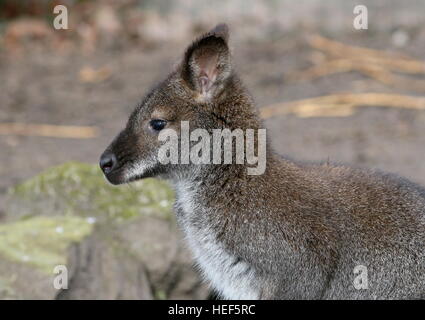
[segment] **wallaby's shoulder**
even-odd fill
[[[319,165],[308,165],[303,168],[311,183],[311,188],[316,195],[321,193],[327,200],[331,206],[331,221],[340,220],[339,227],[344,226],[345,230],[358,235],[360,229],[363,240],[368,239],[370,245],[382,243],[386,240],[397,242],[400,238],[423,236],[425,231],[425,189],[419,185],[395,174],[376,170],[353,167],[342,165],[323,164]],[[410,228],[411,235],[405,235],[402,226]]]
[[[367,189],[370,188],[385,188],[414,191],[425,198],[425,188],[422,186],[408,179],[396,174],[377,169],[366,168],[353,165],[349,165],[342,163],[329,162],[329,161],[321,163],[303,162],[292,160],[293,164],[299,168],[300,172],[304,172],[309,181],[311,178],[317,182],[327,182],[331,185],[340,187],[345,185],[348,186],[358,187],[362,186]]]
[[[287,203],[295,213],[294,218],[300,221],[306,219],[311,223],[339,226],[343,223],[352,224],[361,223],[367,226],[375,225],[384,231],[392,228],[401,230],[398,225],[401,222],[423,228],[425,224],[425,188],[397,175],[377,170],[367,169],[338,164],[326,163],[319,164],[301,163],[284,159],[274,159],[275,164],[272,163],[272,169],[265,172],[269,175],[261,178],[261,183],[265,185],[265,196],[271,198],[275,197],[270,193],[274,191],[276,197],[280,197],[281,201],[275,200],[271,202],[271,208],[275,203],[277,212]],[[365,232],[374,232],[374,228],[365,228]]]

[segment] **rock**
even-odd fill
[[[96,9],[94,16],[94,27],[100,39],[105,45],[109,47],[113,47],[120,39],[122,29],[122,25],[120,20],[114,7],[107,5],[103,5]]]
[[[55,266],[66,262],[64,254],[71,243],[80,241],[86,236],[91,233],[92,225],[87,221],[79,217],[48,217],[40,216],[8,224],[0,225],[0,254],[12,261],[25,263],[33,266],[43,272],[49,273]]]
[[[99,223],[108,223],[113,225],[132,218],[152,215],[166,220],[173,219],[172,206],[174,194],[165,182],[153,179],[147,179],[133,184],[116,187],[107,183],[97,166],[77,163],[68,163],[58,167],[52,168],[33,178],[8,190],[6,202],[7,221],[38,216],[74,215],[86,218],[93,218]]]
[[[94,22],[96,27],[101,33],[110,34],[115,34],[119,33],[122,28],[121,23],[113,7],[106,5],[99,7],[96,11],[94,17]]]
[[[165,182],[153,179],[146,179],[128,186],[115,187],[108,184],[96,166],[77,163],[69,163],[53,168],[7,191],[5,204],[5,215],[0,226],[0,299],[11,298],[16,299],[169,299],[206,299],[208,292],[193,269],[190,255],[185,248],[172,213],[173,192]],[[66,265],[68,272],[68,289],[56,290],[52,284],[56,275],[52,270],[58,265]]]
[[[80,241],[92,231],[92,225],[80,217],[48,217],[40,216],[0,225],[0,254],[2,258],[0,262],[0,298],[32,298],[47,299],[55,296],[56,290],[52,285],[54,276],[53,269],[56,265],[62,265],[66,263],[66,249],[74,242]]]
[[[398,29],[392,33],[391,38],[393,46],[400,48],[405,47],[408,43],[410,39],[410,38],[409,34],[405,31],[401,29]]]
[[[75,245],[70,248],[69,262],[69,275],[70,282],[68,290],[61,290],[57,295],[57,299],[63,300],[66,299],[153,299],[153,295],[144,265],[127,253],[126,247],[119,251],[120,243],[113,240],[98,233],[94,233],[81,243]]]

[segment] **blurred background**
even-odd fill
[[[0,0],[0,168],[0,298],[83,299],[89,298],[120,299],[206,298],[213,296],[201,282],[175,227],[171,207],[173,194],[164,183],[152,179],[117,189],[107,185],[96,166],[100,154],[125,123],[130,113],[146,91],[168,73],[176,64],[192,39],[221,22],[227,22],[231,29],[231,42],[236,68],[256,100],[275,148],[280,153],[299,160],[339,162],[382,169],[399,174],[425,185],[425,17],[425,2],[421,0],[322,1],[318,0],[215,0],[143,0],[101,1],[65,0],[59,1],[37,0],[18,1]],[[53,8],[59,4],[67,6],[69,19],[67,30],[55,30]],[[354,7],[360,4],[368,8],[368,30],[357,30],[353,27]],[[68,267],[68,288],[54,288],[54,267],[61,264]]]

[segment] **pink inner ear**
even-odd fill
[[[218,72],[217,68],[218,54],[212,50],[206,50],[197,57],[196,61],[199,67],[199,79],[198,79],[201,89],[201,93],[205,93],[209,91],[217,77]]]
[[[210,82],[208,78],[208,76],[204,75],[199,78],[199,81],[201,89],[201,93],[203,94],[207,92],[210,88]]]

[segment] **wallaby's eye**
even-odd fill
[[[158,119],[155,119],[151,120],[149,124],[150,124],[151,128],[156,131],[160,131],[161,130],[166,126],[167,122],[166,120]]]

